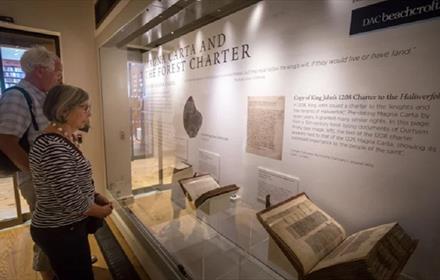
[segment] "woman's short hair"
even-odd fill
[[[25,51],[20,60],[21,67],[23,71],[27,74],[32,72],[37,66],[41,66],[46,67],[52,72],[55,68],[55,63],[60,59],[52,52],[48,51],[45,47],[41,46],[35,46]]]
[[[48,120],[52,122],[65,123],[67,115],[76,107],[89,100],[89,94],[80,88],[68,85],[62,84],[64,85],[58,85],[52,88],[48,93],[43,106],[43,110],[44,114]]]

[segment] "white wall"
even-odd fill
[[[196,54],[171,62],[176,65],[185,59],[186,71],[164,75],[156,73],[165,65],[154,68],[147,66],[147,72],[153,71],[157,77],[147,79],[153,86],[146,89],[156,94],[172,95],[175,100],[175,136],[185,137],[182,121],[184,103],[189,96],[193,97],[197,107],[203,116],[203,123],[197,138],[188,138],[190,163],[197,168],[199,148],[220,154],[220,184],[236,183],[241,186],[244,199],[252,202],[257,192],[257,167],[262,166],[300,178],[300,189],[304,191],[320,206],[339,221],[351,232],[391,221],[398,221],[412,237],[420,240],[418,247],[404,271],[420,280],[440,279],[440,225],[438,199],[440,195],[438,168],[440,161],[438,154],[440,150],[440,100],[399,100],[401,93],[416,93],[420,95],[439,94],[440,53],[439,18],[415,22],[352,36],[349,35],[351,12],[355,4],[350,1],[299,1],[265,1],[188,34],[165,45],[164,49],[171,50],[195,43]],[[361,138],[375,141],[371,151],[345,147],[350,141],[342,140],[327,144],[320,144],[295,138],[293,125],[308,113],[294,113],[294,107],[301,103],[294,98],[327,95],[339,98],[347,94],[377,96],[375,101],[344,100],[310,101],[304,103],[316,106],[320,104],[349,106],[364,105],[369,109],[355,109],[351,111],[397,112],[397,117],[379,117],[390,129],[399,127],[398,135],[407,135],[412,140],[392,140],[393,148],[379,144],[380,136],[364,136],[363,132],[378,132],[373,130],[354,129],[362,134]],[[246,153],[247,96],[286,96],[284,127],[283,160],[276,160]],[[189,70],[190,59],[237,46],[249,44],[250,58]],[[419,112],[430,113],[426,134],[401,133],[400,128],[419,128],[416,126],[394,124],[388,120],[424,121]],[[200,52],[201,41],[220,33],[225,33],[227,43],[219,49]],[[330,64],[329,60],[364,55],[366,60]],[[406,54],[379,58],[377,54],[404,49]],[[398,143],[423,146],[425,151],[397,147]],[[401,150],[401,154],[390,154],[376,149]],[[395,105],[409,105],[412,109],[389,109]],[[345,137],[349,129],[342,129],[343,132],[327,134]],[[391,93],[399,99],[377,99]],[[327,66],[312,65],[313,61],[327,61]],[[309,65],[299,69],[286,68],[297,64]],[[415,109],[420,105],[430,107],[426,111]],[[312,117],[325,116],[322,112],[316,111]],[[324,140],[323,136],[310,136],[316,140]],[[157,86],[165,81],[170,83],[162,88]],[[301,123],[303,129],[313,126]],[[355,120],[346,123],[360,125]],[[385,109],[379,109],[378,105],[386,105]],[[428,146],[438,151],[428,151]],[[368,117],[371,125],[374,117]],[[373,3],[366,0],[360,4]],[[415,113],[411,116],[402,114]]]
[[[64,1],[59,0],[49,1],[34,0],[30,1],[18,0],[20,1],[12,1],[2,0],[0,3],[0,14],[6,16],[10,16],[14,18],[16,24],[26,26],[60,32],[61,34],[61,54],[64,67],[64,83],[81,87],[89,93],[91,97],[92,109],[91,131],[84,137],[83,151],[92,163],[96,186],[99,191],[103,191],[105,179],[104,172],[104,154],[101,109],[101,100],[99,91],[97,59],[94,35],[94,23],[93,0],[72,1],[68,0]]]

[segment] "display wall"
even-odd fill
[[[433,18],[350,35],[351,11],[380,1],[361,1],[265,1],[208,25],[145,54],[145,93],[150,102],[150,120],[153,124],[156,141],[160,141],[164,151],[174,151],[177,158],[189,162],[197,172],[210,172],[222,185],[237,184],[240,188],[241,199],[262,209],[265,196],[270,193],[273,204],[303,190],[318,205],[335,218],[350,232],[397,220],[409,234],[421,242],[403,272],[414,279],[438,279],[440,275],[440,222],[437,216],[440,191],[438,184],[440,126],[440,83],[437,76],[440,71],[439,39],[440,18]],[[432,9],[437,8],[437,1],[432,1]],[[113,149],[107,146],[107,155]]]

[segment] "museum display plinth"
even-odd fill
[[[214,199],[210,199],[206,201],[202,204],[200,205],[199,209],[208,215],[223,211],[229,207],[231,194],[230,193],[226,193],[218,196]]]
[[[281,266],[279,262],[282,255],[275,257],[270,246],[269,236],[258,222],[255,215],[258,210],[240,200],[229,200],[230,193],[225,194],[211,198],[196,209],[185,197],[183,192],[177,184],[163,185],[152,192],[135,197],[134,202],[124,207],[138,218],[146,230],[153,235],[155,240],[166,252],[174,262],[184,268],[185,272],[194,279],[297,279],[296,272],[291,268]]]

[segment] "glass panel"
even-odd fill
[[[16,202],[14,192],[14,187],[13,180],[12,176],[7,178],[0,178],[0,221],[8,220],[12,219],[17,218],[17,213]]]

